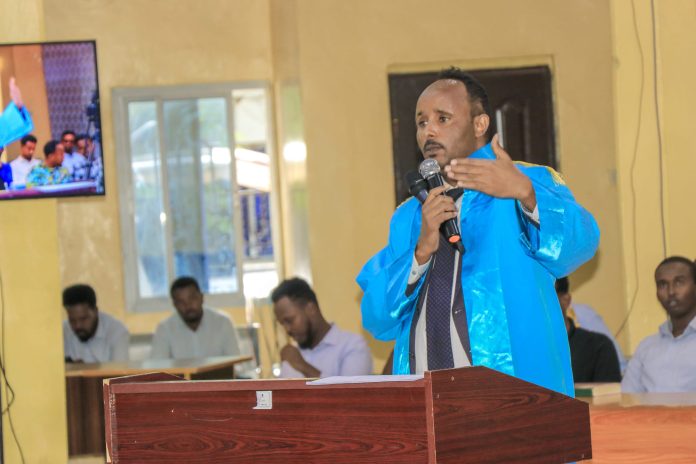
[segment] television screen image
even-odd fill
[[[105,191],[96,49],[95,41],[0,44],[0,200],[87,195],[104,195]]]

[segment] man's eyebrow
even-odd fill
[[[451,116],[452,114],[452,113],[445,110],[439,109],[435,109],[434,112],[441,115],[446,115]],[[417,117],[421,116],[424,112],[421,110],[416,113],[416,117]]]

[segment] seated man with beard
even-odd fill
[[[281,282],[273,291],[271,297],[276,318],[290,337],[294,339],[298,346],[287,344],[281,351],[281,377],[306,377],[355,376],[372,374],[372,357],[366,342],[362,336],[342,330],[335,325],[325,320],[319,307],[316,295],[307,282],[297,277]]]
[[[240,350],[236,331],[230,317],[223,313],[203,306],[205,296],[201,293],[199,283],[192,277],[180,277],[171,284],[170,295],[177,313],[159,323],[154,335],[151,358],[156,359],[172,359],[199,358],[217,356],[235,356],[240,354]]]
[[[63,324],[64,355],[67,362],[101,363],[115,361],[128,361],[129,333],[124,324],[111,316],[99,311],[97,307],[96,294],[91,286],[83,284],[77,284],[66,288],[63,292],[63,306],[67,312],[68,318]]]

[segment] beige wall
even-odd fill
[[[309,248],[306,163],[306,159],[288,152],[292,148],[301,150],[305,142],[304,125],[299,74],[299,58],[297,12],[297,0],[271,0],[271,28],[276,131],[278,175],[280,191],[283,255],[283,276],[299,276],[311,281],[311,268]]]
[[[691,259],[696,258],[696,222],[692,213],[694,192],[693,174],[696,170],[696,148],[692,110],[696,105],[696,94],[693,90],[696,79],[696,63],[692,57],[696,56],[696,3],[692,0],[656,1],[654,17],[648,1],[613,0],[612,5],[615,66],[614,80],[615,92],[617,154],[622,208],[624,266],[626,270],[626,306],[632,308],[627,326],[630,331],[630,348],[632,352],[644,337],[656,331],[657,326],[665,320],[665,314],[655,297],[654,268],[667,255],[683,255]],[[653,43],[653,18],[657,41]],[[662,146],[662,160],[659,155],[660,141]],[[657,56],[652,52],[656,43]]]
[[[649,2],[627,0],[571,2],[544,0],[471,2],[458,0],[436,0],[426,4],[412,0],[287,0],[201,0],[197,2],[182,0],[0,0],[0,42],[97,39],[106,161],[106,197],[0,203],[0,268],[4,276],[7,334],[5,355],[18,397],[14,410],[15,423],[29,462],[63,462],[66,453],[63,379],[60,351],[60,286],[83,280],[96,286],[102,309],[124,319],[133,332],[150,332],[165,314],[133,315],[124,312],[123,274],[111,98],[113,87],[167,85],[245,80],[273,80],[278,109],[279,142],[303,137],[308,145],[307,186],[295,199],[309,205],[309,249],[315,286],[327,317],[350,330],[359,331],[358,289],[353,279],[366,259],[386,243],[387,221],[394,207],[387,77],[389,71],[434,70],[451,63],[471,68],[546,63],[553,69],[559,164],[576,196],[596,215],[603,233],[599,257],[582,269],[574,279],[574,299],[595,305],[613,330],[618,328],[637,288],[635,308],[621,342],[630,350],[664,318],[654,298],[653,267],[662,257],[656,123],[653,91],[652,32]],[[656,2],[658,95],[663,144],[664,204],[667,251],[694,257],[693,240],[696,224],[688,212],[693,191],[690,178],[696,167],[692,119],[687,111],[695,106],[696,64],[687,58],[696,56],[696,4],[691,0]],[[295,178],[286,165],[279,180],[287,196]],[[631,6],[634,2],[644,60],[641,66]],[[4,433],[7,462],[16,462],[16,454],[8,433]],[[380,368],[389,345],[372,343]],[[287,253],[286,272],[293,273],[300,256]],[[40,291],[34,285],[37,269],[42,273]],[[285,233],[285,247],[296,239]],[[231,311],[241,321],[242,309]],[[285,204],[287,222],[292,205]],[[42,364],[42,371],[25,368]]]
[[[58,211],[63,285],[88,280],[99,292],[102,309],[123,318],[134,333],[151,331],[164,314],[125,314],[116,185],[112,130],[110,91],[112,87],[179,84],[274,78],[278,114],[305,115],[305,126],[287,128],[278,117],[280,151],[287,138],[307,136],[307,191],[292,191],[291,166],[284,165],[279,180],[284,190],[286,273],[296,273],[297,249],[293,246],[291,204],[309,204],[309,245],[312,276],[323,307],[329,318],[352,330],[360,330],[358,307],[359,291],[353,280],[363,262],[385,242],[388,218],[393,209],[391,145],[386,77],[390,70],[433,69],[452,63],[472,67],[547,63],[553,67],[560,164],[577,196],[597,217],[603,232],[601,257],[581,271],[574,281],[576,299],[595,305],[611,325],[616,327],[623,316],[625,296],[614,289],[623,287],[622,255],[619,243],[618,198],[614,178],[610,20],[608,7],[602,0],[573,6],[549,1],[536,7],[496,2],[475,6],[457,1],[438,1],[427,12],[418,11],[422,4],[412,1],[352,2],[300,0],[284,3],[210,1],[190,12],[188,2],[89,2],[85,0],[46,1],[47,35],[51,40],[97,38],[105,141],[107,198],[61,200]],[[385,358],[388,346],[373,344],[378,359]],[[159,17],[166,28],[153,28],[149,18]],[[496,34],[491,34],[492,24],[478,18],[496,17]],[[587,98],[587,82],[593,82],[592,98]],[[510,14],[499,17],[503,3]],[[82,11],[78,17],[67,12]]]
[[[67,459],[67,444],[64,371],[62,350],[56,348],[62,345],[60,302],[60,282],[57,241],[58,233],[55,200],[0,202],[0,270],[2,281],[2,302],[0,309],[4,326],[1,336],[2,356],[7,378],[14,391],[14,402],[10,409],[15,432],[27,463],[65,463]],[[44,39],[42,1],[26,0],[19,2],[0,0],[0,43],[40,41]],[[12,434],[7,414],[2,414],[4,463],[20,463],[20,454]],[[9,398],[8,390],[2,388],[3,411]]]
[[[126,312],[124,291],[116,160],[119,156],[115,151],[112,112],[111,90],[116,87],[192,84],[272,79],[271,64],[268,2],[249,0],[205,0],[194,2],[183,0],[120,0],[116,2],[105,0],[45,0],[46,34],[48,40],[96,39],[104,142],[106,197],[65,199],[59,202],[58,209],[62,285],[84,282],[92,284],[98,293],[100,309],[119,317],[135,333],[152,332],[159,321],[170,313],[131,314]],[[242,308],[231,312],[238,322],[245,321]]]
[[[438,69],[452,63],[468,67],[517,65],[538,61],[552,63],[560,166],[578,199],[594,213],[603,231],[600,256],[582,269],[574,279],[576,300],[591,304],[603,314],[611,328],[619,324],[625,308],[623,259],[620,241],[619,204],[615,176],[611,30],[609,3],[600,0],[582,2],[524,1],[465,2],[457,0],[440,0],[427,3],[408,0],[379,1],[299,0],[298,5],[300,69],[308,151],[310,242],[313,276],[324,307],[343,327],[359,331],[358,303],[359,291],[354,279],[362,264],[386,242],[388,220],[394,208],[392,163],[387,74],[390,69]],[[385,357],[388,347],[374,343],[375,355]]]

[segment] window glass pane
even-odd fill
[[[128,104],[129,129],[133,186],[134,220],[138,274],[139,292],[141,297],[151,297],[168,295],[167,259],[164,222],[165,218],[162,195],[162,180],[160,174],[160,154],[156,102],[132,102]]]
[[[204,293],[232,293],[238,291],[236,259],[234,249],[233,202],[231,176],[231,152],[227,135],[226,103],[224,98],[170,100],[163,103],[165,151],[167,170],[175,275],[191,275],[198,280]]]
[[[244,251],[244,279],[245,295],[255,297],[266,297],[277,283],[277,273],[273,256],[274,252],[271,229],[271,206],[270,201],[271,179],[270,157],[268,151],[267,103],[265,90],[261,89],[239,89],[233,91],[234,109],[235,157],[238,189],[243,225]]]
[[[279,280],[274,257],[271,208],[272,180],[267,89],[261,88],[236,89],[232,84],[225,91],[212,97],[198,98],[200,90],[210,96],[210,91],[203,86],[152,89],[120,90],[119,101],[126,102],[125,133],[130,139],[117,141],[130,152],[119,158],[130,171],[131,177],[120,178],[122,232],[135,249],[123,251],[128,275],[137,276],[137,285],[128,285],[127,306],[138,311],[161,310],[170,306],[168,291],[171,281],[178,276],[189,275],[197,279],[204,293],[223,296],[212,301],[238,306],[242,296],[255,298],[266,297]]]

